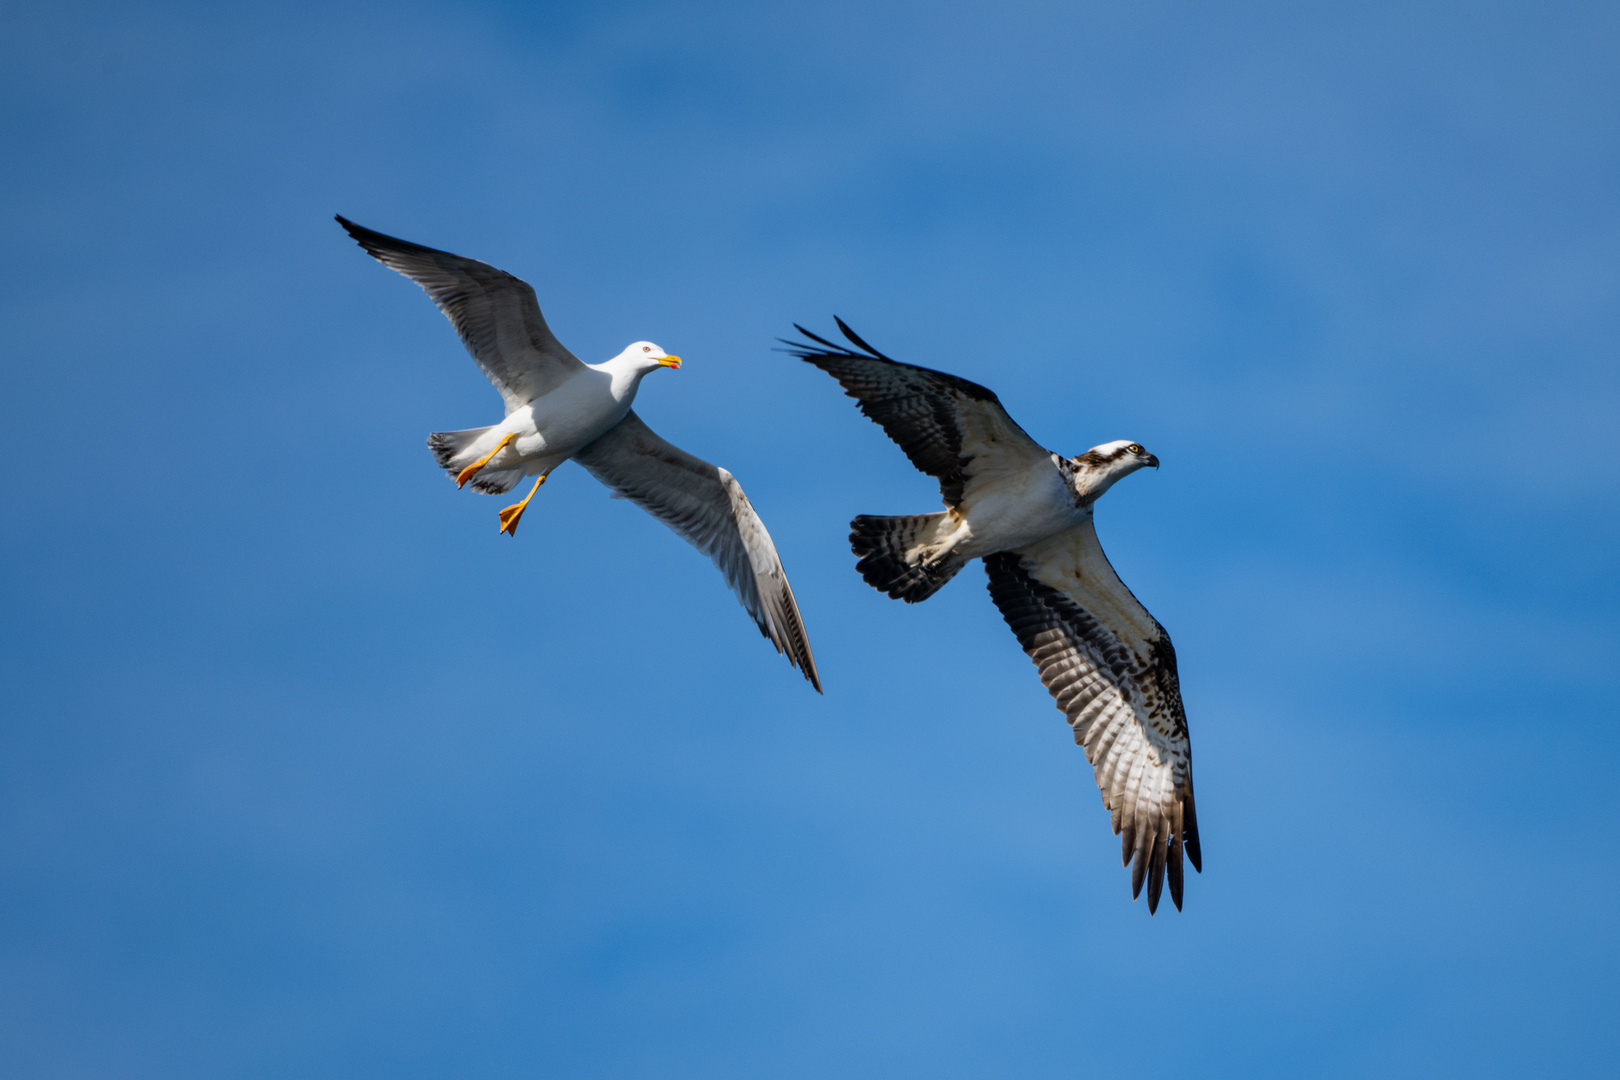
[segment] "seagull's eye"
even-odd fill
[[[644,345],[643,349],[644,353],[650,353],[650,347]]]
[[[1133,443],[1126,447],[1127,451],[1133,454],[1139,454],[1143,452],[1143,448],[1138,444]]]

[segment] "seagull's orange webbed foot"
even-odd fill
[[[458,489],[462,487],[487,465],[492,458],[517,437],[515,432],[506,434],[497,445],[488,453],[462,470],[456,477]]]
[[[549,475],[549,470],[539,476],[529,494],[521,502],[505,508],[499,512],[499,516],[501,524],[500,531],[509,535],[515,536],[515,531],[520,520],[530,501]]]

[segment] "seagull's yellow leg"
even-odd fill
[[[501,510],[499,516],[501,524],[500,531],[515,536],[515,530],[528,504],[548,477],[551,469],[539,475],[529,494],[521,502],[508,507]]]
[[[504,436],[494,449],[462,470],[456,477],[458,489],[462,487],[487,465],[492,458],[509,443],[517,437],[515,432]]]

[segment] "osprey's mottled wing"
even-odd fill
[[[1132,869],[1133,898],[1147,880],[1149,912],[1156,910],[1163,878],[1168,875],[1172,900],[1180,909],[1183,889],[1182,851],[1196,870],[1201,868],[1187,727],[1180,694],[1174,649],[1166,632],[1120,581],[1099,545],[1091,520],[1029,547],[985,557],[991,596],[1073,728],[1075,741],[1084,748],[1116,834],[1122,834],[1122,858]]]
[[[482,262],[380,234],[337,216],[336,220],[370,255],[419,284],[453,325],[470,355],[503,397],[508,414],[555,388],[586,366],[557,340],[543,319],[533,288],[517,277]]]
[[[903,450],[917,469],[939,480],[942,499],[953,509],[973,497],[975,487],[1004,475],[1025,474],[1033,462],[1049,461],[1050,453],[1038,445],[1008,416],[995,394],[983,386],[943,372],[893,361],[868,345],[839,319],[834,320],[856,350],[834,344],[794,324],[814,344],[785,341],[788,352],[830,373],[857,402],[863,413],[880,425]]]
[[[636,503],[712,559],[761,631],[820,692],[819,676],[797,604],[781,562],[769,534],[738,483],[728,471],[686,453],[655,434],[632,410],[619,424],[575,454],[573,459],[616,493]]]

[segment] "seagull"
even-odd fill
[[[451,322],[469,354],[505,400],[505,420],[487,427],[430,434],[427,442],[438,463],[458,484],[488,494],[505,494],[527,475],[537,477],[526,498],[500,511],[500,531],[512,536],[532,498],[553,471],[566,460],[574,459],[615,494],[641,507],[711,558],[765,637],[821,692],[819,676],[796,601],[775,546],[733,474],[683,451],[656,435],[631,408],[643,377],[661,368],[679,369],[682,361],[650,341],[637,341],[603,364],[585,364],[558,341],[542,316],[533,288],[521,279],[482,262],[383,235],[338,216],[336,220],[368,254],[417,283]]]
[[[809,342],[784,341],[788,352],[831,374],[922,472],[938,480],[945,511],[914,516],[857,516],[851,524],[851,544],[864,581],[893,598],[916,604],[933,595],[974,558],[983,559],[991,596],[1087,755],[1131,875],[1133,900],[1147,882],[1149,914],[1155,913],[1165,876],[1178,911],[1183,899],[1183,855],[1201,871],[1187,728],[1173,647],[1167,633],[1115,574],[1100,545],[1093,525],[1094,504],[1115,482],[1140,469],[1160,465],[1156,457],[1132,440],[1107,442],[1072,458],[1042,448],[1013,421],[991,390],[953,375],[892,360],[867,344],[840,319],[834,318],[853,349],[794,326]]]

